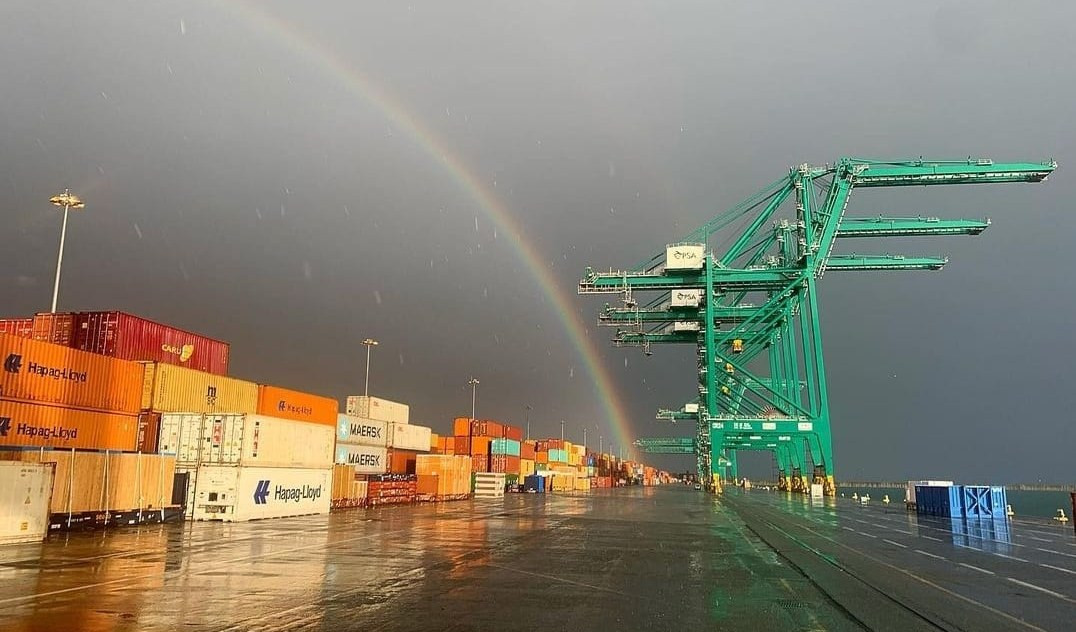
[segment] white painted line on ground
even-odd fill
[[[843,529],[850,531],[855,532],[855,529],[852,528],[847,526],[842,526]]]
[[[920,537],[934,541],[938,542],[942,542],[944,540],[930,536],[924,535],[920,535]]]
[[[902,548],[909,548],[905,545],[888,539],[883,539],[883,542]]]
[[[1040,538],[1033,536],[1027,536],[1029,539],[1034,540],[1041,542],[1045,542],[1049,543],[1053,541],[1052,540],[1041,538]]]
[[[985,569],[972,565],[964,563],[959,563],[959,565],[982,573],[992,575],[996,574],[992,571]]]
[[[1037,547],[1037,550],[1044,552],[1060,555],[1068,557],[1076,558],[1076,555],[1071,554],[1053,550],[1042,548]]]
[[[946,558],[942,556],[936,555],[922,550],[916,549],[915,551],[923,555],[941,560],[946,560]]]
[[[864,536],[877,539],[878,536],[868,533],[860,531],[856,531],[856,533],[857,533]]]
[[[1070,574],[1076,575],[1076,571],[1043,563],[1041,563],[1040,566],[1051,569]]]
[[[1076,603],[1076,601],[1064,595],[1042,587],[1026,582],[1009,577],[1007,577],[1008,580],[1019,585],[1039,591],[1069,602]]]
[[[908,535],[912,535],[914,534],[910,531],[899,529],[892,527],[887,527],[891,530]]]
[[[1000,553],[995,552],[993,555],[1013,560],[1027,563],[1028,560],[1021,558]]]

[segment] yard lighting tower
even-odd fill
[[[480,382],[475,377],[471,377],[468,383],[472,388],[472,413],[471,420],[474,421],[475,419],[475,414],[476,394],[477,386]]]
[[[369,384],[370,364],[371,350],[373,346],[377,346],[379,342],[371,338],[366,338],[361,342],[367,349],[365,383],[364,394],[367,398],[369,395]]]
[[[50,199],[50,203],[58,207],[62,207],[64,211],[59,247],[59,251],[54,284],[54,289],[51,306],[51,312],[55,314],[57,306],[58,294],[68,217],[70,210],[81,210],[85,208],[85,204],[78,196],[71,194],[69,190],[65,189],[64,193],[54,196]]]

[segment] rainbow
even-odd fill
[[[572,306],[574,296],[563,291],[535,247],[523,239],[523,229],[507,208],[475,174],[470,168],[459,160],[445,141],[420,121],[384,88],[347,60],[260,6],[243,0],[228,0],[217,4],[245,24],[276,42],[287,46],[290,51],[306,60],[350,93],[375,107],[435,163],[445,169],[461,189],[474,199],[485,216],[500,228],[498,232],[507,236],[524,265],[553,306],[557,317],[569,339],[579,353],[585,370],[595,385],[601,406],[613,433],[612,442],[624,448],[625,456],[635,451],[631,448],[633,432],[611,376],[603,365],[599,354]]]

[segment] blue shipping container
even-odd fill
[[[546,482],[548,478],[536,475],[530,475],[525,477],[524,482],[524,491],[530,492],[545,493],[546,491]]]
[[[916,486],[916,498],[917,514],[946,517],[959,518],[963,517],[962,490],[960,485],[952,486]]]
[[[996,486],[977,486],[966,485],[960,486],[962,491],[962,503],[963,515],[968,518],[988,518],[1002,520],[1007,518],[1005,512],[1007,501],[1006,491],[1004,487]]]

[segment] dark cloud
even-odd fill
[[[68,2],[14,0],[0,8],[6,36],[0,40],[0,200],[6,233],[0,289],[6,315],[47,308],[60,218],[46,200],[67,185],[87,199],[87,212],[71,217],[60,308],[129,310],[233,341],[236,374],[342,397],[362,387],[364,336],[377,337],[371,390],[413,403],[416,418],[446,432],[452,415],[469,413],[468,376],[480,376],[478,415],[519,421],[530,403],[534,434],[556,435],[564,418],[571,438],[582,439],[582,426],[612,436],[580,356],[504,228],[491,222],[445,161],[461,163],[504,204],[567,294],[585,267],[630,266],[801,162],[826,162],[844,154],[878,157],[985,155],[999,160],[1056,158],[1062,166],[1047,185],[857,194],[857,211],[994,218],[984,236],[894,245],[911,253],[950,253],[953,260],[942,274],[826,275],[822,307],[839,474],[848,477],[950,476],[974,480],[1071,479],[1074,395],[1066,385],[1073,350],[1072,218],[1074,147],[1071,25],[1076,8],[1059,2],[899,3],[876,8],[859,3],[356,3],[352,2],[127,4],[91,8]],[[691,398],[695,382],[691,350],[663,349],[649,359],[601,344],[600,352],[639,434],[688,433],[651,422],[653,410]],[[435,148],[407,135],[400,117],[412,117],[444,141]],[[590,324],[600,301],[575,298],[572,308]],[[341,81],[340,69],[366,77],[366,87]]]

